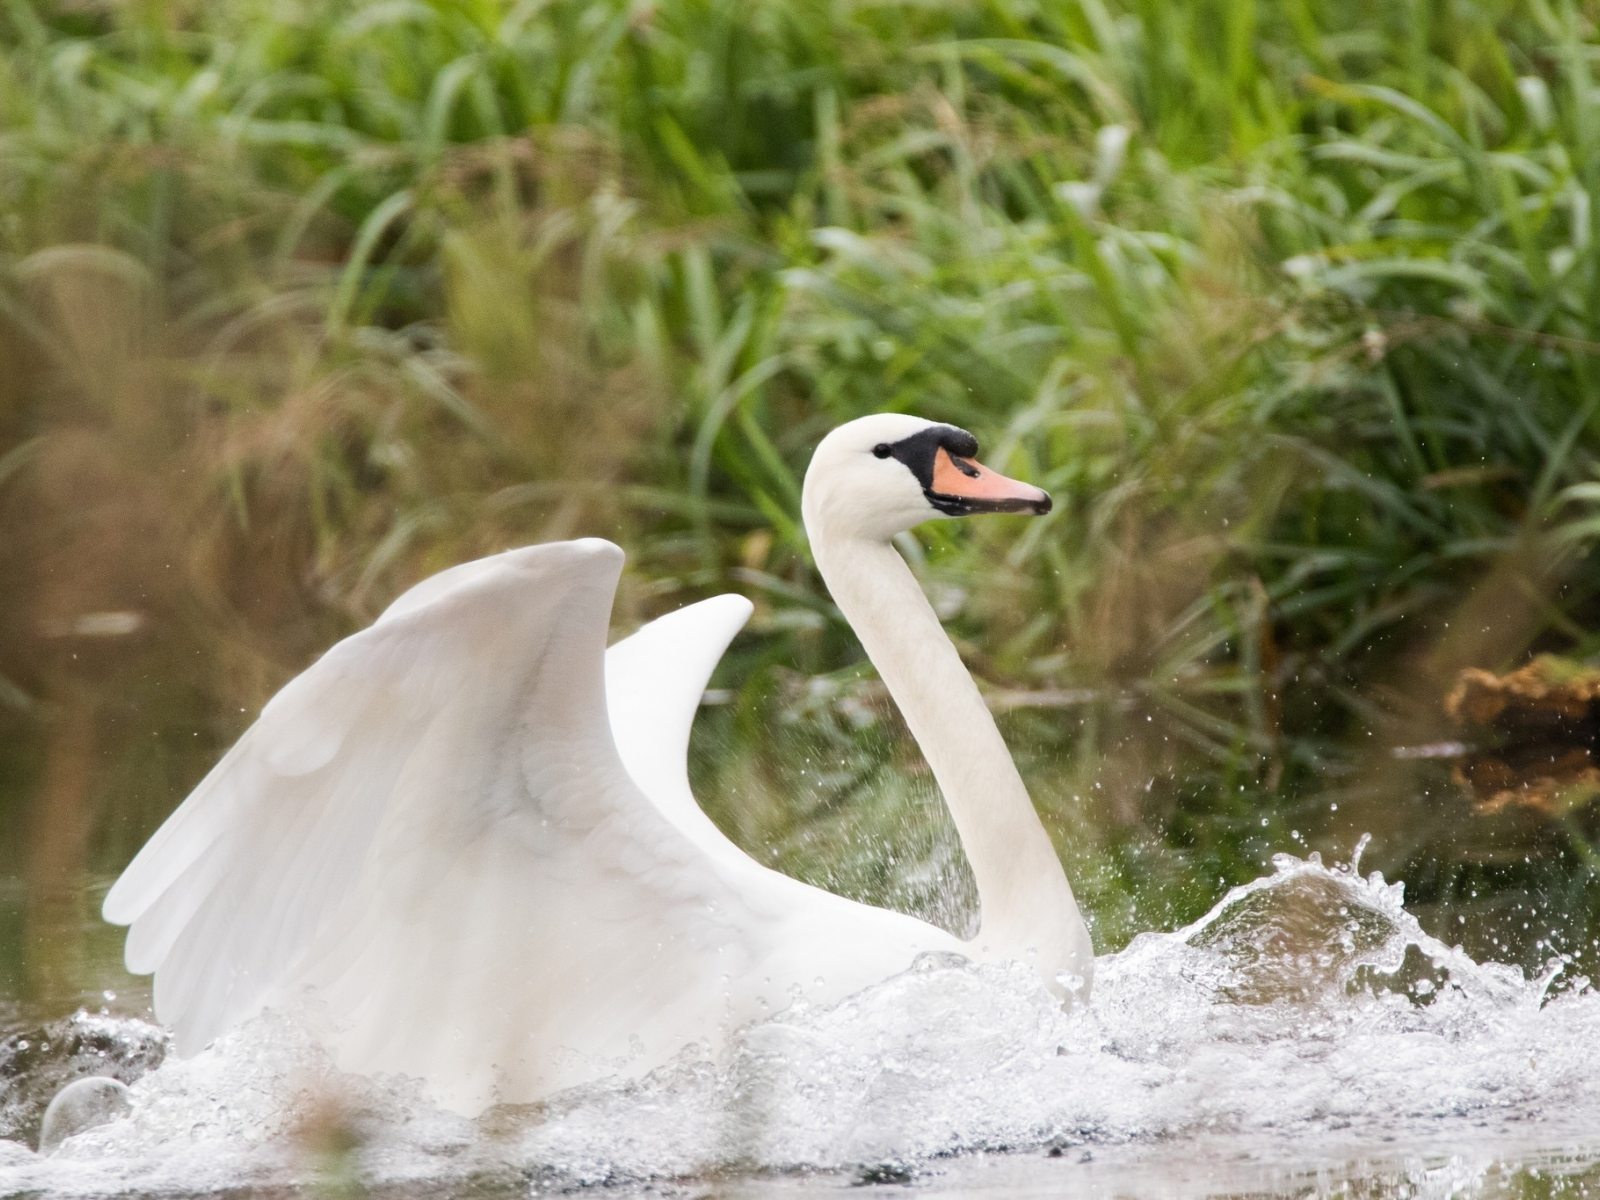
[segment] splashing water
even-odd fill
[[[312,1183],[334,1169],[368,1184],[534,1188],[806,1170],[851,1170],[870,1183],[902,1180],[960,1153],[969,1175],[989,1151],[1036,1149],[1074,1161],[1164,1157],[1193,1169],[1220,1145],[1312,1154],[1319,1147],[1478,1141],[1525,1129],[1524,1146],[1578,1138],[1600,1151],[1600,999],[1581,979],[1550,995],[1560,963],[1532,981],[1513,968],[1480,963],[1426,935],[1402,904],[1402,885],[1283,855],[1274,874],[1233,890],[1204,918],[1177,932],[1146,934],[1098,962],[1093,1003],[1064,1012],[1027,969],[931,958],[830,1008],[797,1006],[745,1031],[721,1058],[693,1050],[642,1080],[574,1090],[537,1107],[495,1109],[474,1122],[434,1109],[414,1082],[343,1077],[290,1018],[265,1014],[189,1060],[170,1060],[132,1085],[130,1115],[72,1137],[48,1157],[0,1140],[0,1195],[25,1190],[64,1195],[130,1190],[179,1191]],[[1487,1186],[1489,1167],[1457,1164],[1445,1195]]]

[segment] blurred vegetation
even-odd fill
[[[913,750],[811,567],[797,508],[808,451],[831,425],[872,410],[904,409],[973,429],[990,464],[1054,492],[1051,517],[927,525],[903,544],[996,708],[1105,947],[1194,916],[1279,850],[1347,853],[1362,830],[1377,835],[1366,862],[1403,877],[1432,931],[1479,954],[1533,965],[1555,948],[1591,956],[1600,921],[1591,812],[1475,814],[1441,761],[1392,753],[1450,736],[1440,705],[1462,668],[1509,669],[1539,652],[1600,655],[1600,359],[1599,7],[1541,0],[881,0],[8,0],[0,9],[0,806],[0,872],[20,880],[0,931],[0,967],[19,996],[68,996],[83,880],[115,872],[283,681],[423,574],[511,544],[598,533],[629,549],[617,631],[704,595],[739,589],[758,603],[696,734],[696,784],[717,819],[755,853],[809,879],[961,924],[970,916],[958,852]]]

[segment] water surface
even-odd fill
[[[911,969],[831,1007],[795,1006],[744,1031],[724,1054],[695,1047],[644,1079],[576,1089],[537,1106],[495,1108],[473,1121],[437,1109],[414,1080],[341,1076],[289,1013],[264,1014],[188,1060],[171,1058],[133,1083],[133,1111],[40,1157],[16,1142],[0,1145],[0,1193],[193,1195],[245,1188],[277,1195],[351,1186],[391,1195],[495,1195],[607,1187],[625,1194],[773,1197],[866,1188],[944,1195],[1208,1196],[1212,1195],[1581,1196],[1600,1183],[1600,997],[1559,960],[1538,976],[1473,958],[1427,934],[1403,905],[1403,888],[1357,870],[1282,855],[1271,874],[1233,890],[1201,920],[1171,933],[1149,933],[1099,960],[1093,1002],[1064,1012],[1027,970],[927,956]],[[152,1033],[137,1017],[116,1015],[76,1018],[130,1039]]]

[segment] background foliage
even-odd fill
[[[721,590],[758,601],[696,734],[695,773],[705,803],[744,846],[806,878],[962,925],[972,917],[958,851],[913,749],[812,569],[798,515],[799,480],[816,439],[848,417],[893,407],[970,427],[992,465],[1052,490],[1051,517],[927,526],[902,543],[994,704],[1105,947],[1194,916],[1278,850],[1347,853],[1362,831],[1436,933],[1511,962],[1589,951],[1600,906],[1588,812],[1476,814],[1440,764],[1391,752],[1448,737],[1439,704],[1462,666],[1511,667],[1537,650],[1596,655],[1599,348],[1600,46],[1593,5],[1525,0],[988,0],[363,0],[7,0],[0,15],[0,821],[0,867],[13,881],[0,955],[16,994],[51,1003],[84,987],[84,905],[82,881],[114,873],[284,679],[426,572],[509,545],[593,532],[629,549],[616,629]]]

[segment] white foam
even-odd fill
[[[1400,887],[1285,856],[1275,874],[1233,891],[1200,922],[1169,934],[1147,934],[1098,962],[1093,1003],[1065,1013],[1026,969],[930,961],[830,1008],[796,1007],[746,1031],[721,1058],[693,1050],[646,1079],[566,1093],[544,1106],[467,1121],[433,1108],[416,1082],[341,1077],[306,1033],[286,1016],[263,1016],[188,1060],[173,1060],[133,1085],[130,1116],[70,1138],[48,1159],[0,1142],[0,1193],[29,1189],[64,1195],[121,1190],[186,1190],[311,1182],[344,1140],[361,1147],[342,1162],[370,1183],[530,1179],[577,1184],[741,1171],[925,1162],[955,1152],[1031,1147],[1196,1146],[1223,1138],[1323,1146],[1363,1139],[1482,1137],[1502,1128],[1600,1128],[1600,995],[1581,987],[1550,998],[1547,977],[1528,981],[1511,968],[1479,963],[1427,936],[1402,906]]]

